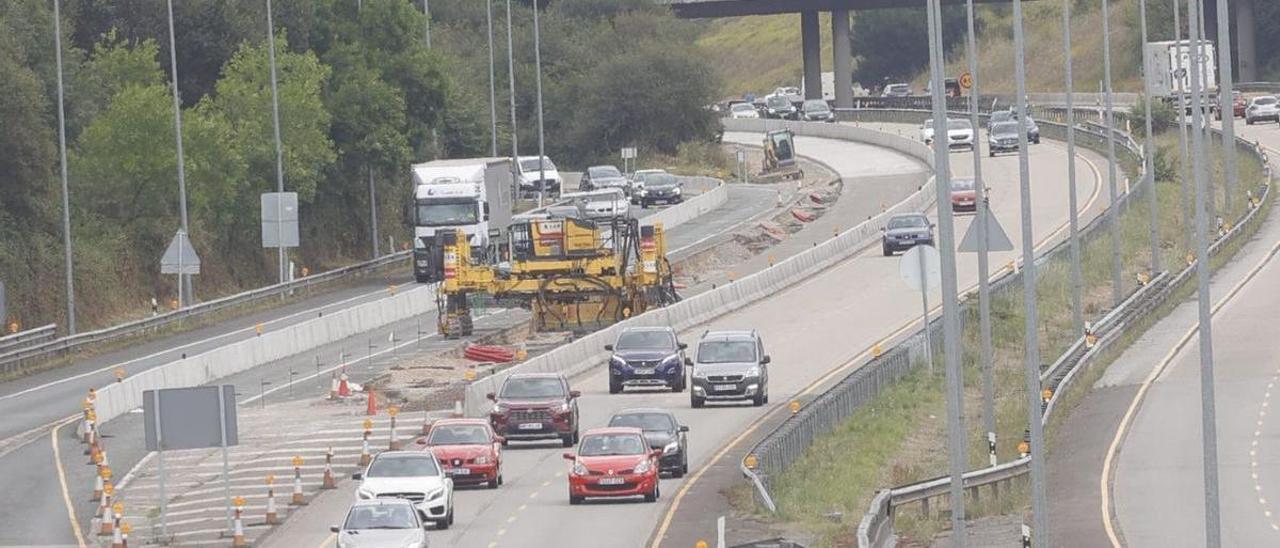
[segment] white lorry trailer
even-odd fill
[[[1196,48],[1190,41],[1182,41],[1180,45],[1174,41],[1148,42],[1143,49],[1152,73],[1147,76],[1150,82],[1153,97],[1175,104],[1180,96],[1184,100],[1189,113],[1190,108],[1191,76],[1191,67]],[[1201,41],[1204,57],[1201,86],[1205,99],[1212,102],[1218,91],[1217,66],[1217,55],[1213,42]],[[1205,111],[1212,110],[1211,106],[1206,105]]]
[[[473,257],[494,257],[505,244],[504,239],[511,222],[513,210],[513,189],[512,166],[508,157],[440,160],[412,165],[412,182],[413,188],[410,218],[413,227],[414,243],[413,261],[415,278],[419,283],[434,282],[429,258],[435,256],[430,248],[435,245],[437,233],[459,229],[465,232],[471,244]]]

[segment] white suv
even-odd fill
[[[376,455],[366,469],[353,474],[351,478],[362,481],[356,491],[357,500],[394,499],[404,499],[410,501],[419,512],[424,521],[434,521],[439,529],[446,529],[454,522],[453,499],[454,482],[444,474],[433,454],[428,452],[388,451]]]
[[[1245,114],[1246,124],[1250,125],[1262,120],[1268,120],[1280,122],[1280,103],[1275,96],[1260,96],[1252,99],[1246,109]]]

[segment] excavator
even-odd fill
[[[430,262],[441,282],[438,287],[439,332],[452,339],[473,333],[472,306],[475,301],[488,298],[503,306],[518,306],[532,310],[535,327],[540,331],[570,331],[582,333],[602,328],[650,309],[678,302],[662,226],[641,226],[637,219],[619,218],[599,222],[573,217],[528,219],[514,222],[509,229],[509,247],[497,254],[495,262],[487,263],[472,255],[465,232],[455,230],[437,234],[436,255]]]
[[[800,167],[795,153],[794,134],[790,129],[767,131],[763,141],[764,156],[761,177],[776,180],[802,179],[805,175]]]

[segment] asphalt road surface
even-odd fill
[[[720,404],[696,411],[689,408],[688,393],[638,392],[608,396],[603,368],[573,379],[574,387],[583,392],[580,405],[583,428],[602,426],[613,412],[627,407],[652,406],[672,409],[690,429],[690,477],[662,480],[662,499],[656,505],[639,502],[594,502],[570,508],[567,498],[566,467],[559,444],[516,446],[506,453],[505,485],[497,491],[461,491],[456,500],[457,523],[450,530],[430,533],[434,542],[447,546],[474,547],[519,546],[637,546],[662,544],[665,534],[664,519],[673,512],[703,512],[701,508],[677,506],[698,476],[697,471],[717,459],[722,449],[747,433],[750,425],[766,413],[783,408],[791,398],[817,391],[849,369],[876,341],[909,333],[917,319],[919,300],[898,277],[898,258],[880,257],[878,248],[840,264],[757,303],[682,334],[683,341],[694,342],[697,334],[704,328],[755,328],[760,332],[771,357],[771,403],[763,408]],[[1035,238],[1045,244],[1062,237],[1068,218],[1063,148],[1048,143],[1031,149],[1031,163],[1035,179]],[[799,153],[827,164],[848,181],[868,172],[884,174],[886,163],[918,170],[918,163],[899,155],[844,141],[799,137],[796,144]],[[310,547],[334,545],[326,526],[339,521],[347,508],[340,496],[345,493],[349,502],[353,485],[348,482],[325,504],[319,504],[292,517],[288,528],[269,538],[266,545]],[[1019,239],[1017,156],[1007,156],[986,163],[995,214],[1015,242]],[[1079,161],[1081,202],[1087,219],[1105,205],[1095,165],[1083,157]],[[976,257],[961,254],[959,265],[961,289],[977,285]],[[971,162],[966,154],[953,154],[956,173],[966,173]],[[726,134],[726,142],[756,143],[758,135]],[[1017,255],[1006,253],[993,255],[992,266],[998,268]],[[861,189],[848,187],[843,199],[858,199]],[[879,203],[863,202],[866,214],[879,210]],[[958,235],[967,228],[968,218],[957,219]]]
[[[1118,413],[1133,412],[1132,422],[1118,431],[1113,422],[1102,441],[1119,445],[1088,479],[1093,492],[1079,495],[1081,514],[1093,510],[1079,520],[1108,545],[1114,538],[1129,546],[1203,546],[1205,529],[1201,441],[1200,371],[1197,305],[1194,298],[1179,305],[1172,314],[1152,328],[1117,360],[1095,387],[1101,402]],[[1212,301],[1216,309],[1213,325],[1222,542],[1226,546],[1280,546],[1280,419],[1274,415],[1280,400],[1280,340],[1275,335],[1275,311],[1280,304],[1280,265],[1274,255],[1280,248],[1280,223],[1273,214],[1233,262],[1216,272],[1211,285]],[[1237,134],[1270,148],[1270,158],[1280,157],[1280,131],[1274,123],[1249,126],[1236,122]],[[1104,522],[1102,493],[1113,503],[1115,518],[1108,527]],[[1100,476],[1111,471],[1112,485],[1104,488]],[[1094,451],[1106,457],[1105,445]]]

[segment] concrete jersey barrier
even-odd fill
[[[810,249],[788,258],[769,268],[664,308],[650,311],[588,335],[517,366],[471,383],[465,392],[465,413],[473,417],[484,416],[489,410],[486,394],[496,392],[506,378],[515,373],[557,373],[572,377],[605,363],[607,356],[602,347],[614,341],[622,329],[639,326],[669,326],[679,330],[687,329],[743,307],[817,273],[853,255],[880,235],[880,230],[891,216],[899,213],[925,210],[935,199],[935,182],[932,179],[909,197],[883,212]],[[905,138],[851,126],[743,119],[724,121],[726,131],[760,131],[785,127],[800,135],[864,142],[902,152],[931,165],[932,150],[922,144]]]

